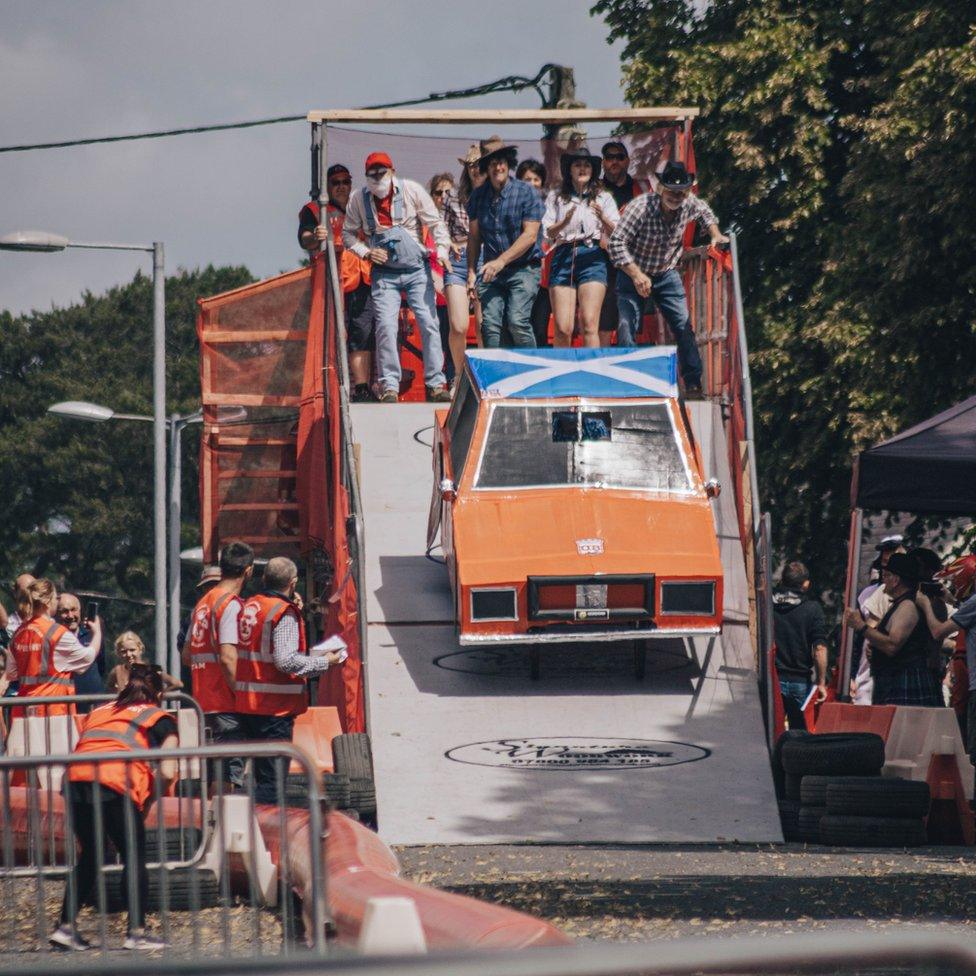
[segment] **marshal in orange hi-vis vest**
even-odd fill
[[[241,642],[239,646],[236,689],[237,711],[246,714],[278,716],[299,715],[307,710],[306,680],[281,673],[274,664],[272,632],[276,624],[287,614],[291,613],[297,620],[299,631],[299,651],[304,653],[306,649],[304,624],[295,605],[280,596],[261,594],[250,598],[245,602],[239,620]]]
[[[49,697],[70,695],[75,693],[73,674],[69,672],[59,672],[54,669],[55,647],[68,630],[48,616],[42,614],[22,624],[13,637],[10,647],[18,671],[18,697]],[[29,716],[74,714],[74,705],[53,704],[44,708],[31,708]],[[12,717],[23,717],[25,710],[17,709]]]
[[[119,708],[114,701],[95,709],[87,716],[74,754],[96,754],[149,749],[148,730],[170,713],[154,705],[143,703]],[[98,782],[105,787],[123,795],[128,795],[141,811],[152,791],[154,778],[150,764],[145,761],[134,760],[127,762],[115,761],[98,764],[79,764],[69,767],[68,779],[77,782]]]
[[[219,659],[219,627],[221,616],[235,600],[240,602],[236,595],[215,587],[199,600],[193,612],[189,640],[193,695],[204,713],[217,713],[234,712],[236,708],[234,691],[229,685]]]

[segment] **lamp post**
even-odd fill
[[[150,244],[130,244],[70,241],[67,237],[43,231],[17,231],[0,237],[0,250],[39,252],[57,252],[67,248],[133,251],[152,254],[153,268],[153,410],[154,478],[154,593],[157,610],[155,617],[155,644],[158,655],[162,655],[167,645],[166,636],[167,627],[166,614],[159,611],[166,605],[166,490],[165,466],[166,458],[165,373],[165,302],[164,249],[161,241]]]
[[[162,604],[157,603],[156,618],[164,621],[163,643],[158,645],[157,656],[161,656],[168,647],[167,664],[171,674],[178,674],[180,665],[177,639],[180,622],[181,578],[180,546],[181,538],[181,435],[187,425],[203,421],[201,411],[182,416],[174,413],[165,422],[170,434],[169,471],[169,529],[166,550],[168,554],[168,592]],[[115,412],[110,407],[83,401],[65,401],[48,407],[48,413],[71,419],[98,423],[113,420],[154,423],[153,417]],[[164,628],[168,619],[169,639],[167,644]],[[168,613],[162,610],[163,605],[168,607]]]

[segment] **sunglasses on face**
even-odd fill
[[[450,192],[450,188],[446,188],[442,189],[438,189],[433,192],[432,196],[437,196],[448,195]]]
[[[608,154],[603,157],[605,161],[622,161],[628,158],[626,155],[620,154]]]
[[[342,180],[331,180],[330,185],[335,187],[344,186],[351,186],[351,179],[346,179]]]
[[[366,171],[366,176],[373,178],[380,178],[385,175],[389,170],[385,167]]]

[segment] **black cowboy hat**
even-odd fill
[[[580,145],[567,150],[560,158],[561,173],[564,180],[568,178],[571,163],[582,160],[589,162],[592,168],[592,175],[594,179],[599,175],[602,164],[602,157],[592,154],[586,145]]]
[[[487,172],[488,163],[494,158],[503,155],[507,157],[510,165],[514,167],[517,161],[517,145],[505,144],[501,137],[497,135],[493,135],[484,140],[480,140],[479,146],[481,155],[478,160],[480,172]]]
[[[679,161],[669,161],[657,178],[661,186],[666,189],[681,190],[688,189],[695,183],[695,174],[688,171],[686,165]]]
[[[919,583],[922,577],[917,559],[905,553],[894,552],[889,559],[885,571],[897,576],[905,582],[912,584]]]

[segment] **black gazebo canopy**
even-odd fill
[[[959,404],[861,453],[855,465],[852,487],[852,504],[861,509],[898,511],[937,515],[976,515],[976,395]]]

